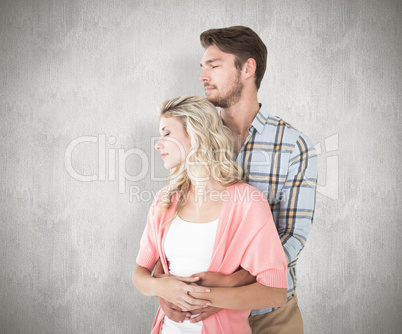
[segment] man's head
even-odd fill
[[[238,70],[242,69],[247,60],[251,58],[255,60],[256,64],[255,77],[255,84],[258,91],[266,69],[267,55],[267,49],[264,43],[252,29],[242,26],[233,26],[233,27],[213,29],[207,30],[200,35],[200,39],[202,46],[206,49],[211,46],[215,46],[222,51],[226,53],[233,54],[235,57],[235,65]]]

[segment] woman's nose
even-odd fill
[[[155,145],[155,149],[157,150],[161,150],[163,147],[161,139],[159,138]]]

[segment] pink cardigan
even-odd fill
[[[238,183],[227,188],[228,193],[221,209],[213,253],[208,271],[219,272],[226,275],[234,272],[240,266],[256,277],[258,282],[266,286],[281,288],[287,288],[287,265],[285,256],[272,216],[267,200],[259,190],[245,183]],[[140,243],[140,249],[136,260],[137,264],[152,271],[156,262],[160,258],[165,272],[169,272],[163,245],[169,226],[161,227],[174,213],[177,202],[173,200],[173,206],[162,215],[157,215],[157,207],[160,202],[159,198],[163,195],[165,187],[158,194],[149,212],[147,224]],[[250,310],[236,310],[224,309],[203,321],[203,334],[232,333],[246,334],[251,332],[248,321]],[[165,314],[159,307],[152,329],[152,334],[159,334]]]

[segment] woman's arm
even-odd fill
[[[234,309],[256,309],[276,307],[282,306],[286,303],[287,293],[287,288],[278,288],[268,287],[256,282],[252,284],[240,287],[226,288],[210,288],[211,291],[207,294],[212,306],[221,308]],[[207,297],[206,293],[191,292],[191,296],[192,296],[198,299],[203,299]]]
[[[211,301],[204,299],[208,296],[210,289],[196,285],[197,284],[190,285],[190,283],[194,283],[198,281],[199,277],[185,277],[167,276],[160,278],[151,277],[151,272],[147,269],[137,264],[132,276],[132,280],[135,287],[143,294],[147,296],[158,296],[180,307],[184,311],[188,311],[209,305]],[[195,298],[190,295],[190,293],[203,293],[203,298]]]

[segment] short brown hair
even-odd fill
[[[267,55],[267,49],[265,45],[258,35],[250,28],[243,26],[234,26],[226,28],[211,29],[204,32],[200,35],[200,40],[203,47],[207,48],[212,45],[218,47],[221,51],[235,55],[235,65],[240,70],[249,57],[255,59],[257,66],[255,74],[255,83],[258,91],[266,69]]]

